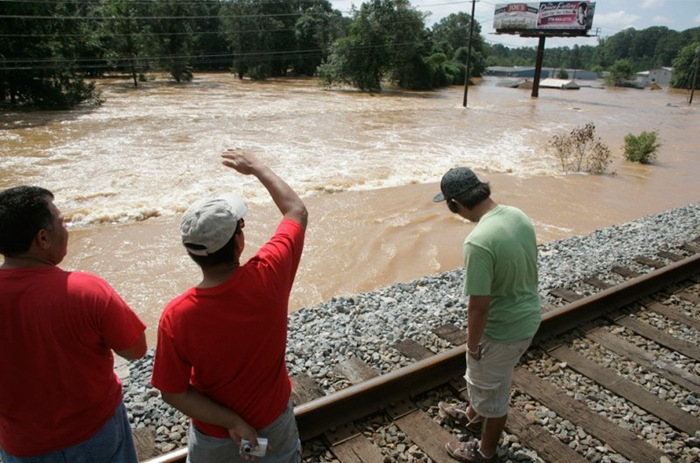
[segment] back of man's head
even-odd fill
[[[243,218],[249,210],[245,200],[240,196],[233,193],[216,198],[209,198],[198,201],[191,205],[183,215],[180,227],[181,239],[191,258],[203,268],[230,262],[235,259],[234,255],[235,243],[234,237],[239,233],[243,225]]]
[[[441,192],[436,195],[433,199],[435,202],[448,201],[448,207],[451,200],[457,201],[468,209],[472,209],[482,202],[489,198],[491,193],[489,183],[481,181],[471,169],[466,167],[459,167],[451,169],[442,176],[441,183]]]
[[[20,255],[29,251],[33,239],[41,229],[51,229],[53,218],[47,202],[55,197],[49,190],[35,186],[18,186],[0,192],[0,254],[10,257]]]

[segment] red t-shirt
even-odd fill
[[[281,222],[272,238],[247,262],[236,270],[226,282],[211,288],[192,288],[170,302],[161,316],[152,379],[153,386],[166,393],[176,394],[185,392],[190,384],[203,394],[238,413],[244,420],[258,430],[270,424],[284,411],[291,393],[291,384],[285,364],[288,300],[296,271],[302,254],[304,231],[301,225],[291,220],[286,219]],[[225,438],[230,436],[225,428],[193,420],[198,429],[210,436]]]
[[[33,456],[73,446],[95,435],[114,413],[122,398],[121,383],[114,372],[112,349],[120,350],[132,347],[144,332],[145,326],[138,317],[105,281],[91,274],[67,271],[48,266],[17,269],[0,270],[0,417],[0,447],[14,456]]]

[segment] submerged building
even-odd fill
[[[535,67],[518,67],[491,66],[487,67],[484,74],[488,76],[505,77],[534,78],[535,71]],[[575,80],[594,80],[599,77],[595,72],[582,69],[564,69],[568,76],[568,79]],[[541,73],[541,79],[552,78],[557,78],[562,70],[558,68],[542,68]]]

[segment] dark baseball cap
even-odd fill
[[[443,175],[441,182],[441,192],[434,196],[433,201],[438,202],[444,201],[448,199],[452,199],[461,194],[474,188],[482,183],[471,169],[464,167],[459,167],[457,168],[453,168]]]

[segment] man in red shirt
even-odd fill
[[[68,461],[96,461],[108,463],[138,462],[122,397],[121,383],[114,371],[112,351],[127,359],[142,358],[146,351],[145,326],[132,310],[104,280],[88,273],[63,271],[58,266],[67,253],[68,232],[50,191],[36,186],[19,186],[0,192],[0,253],[5,257],[0,269],[0,438],[0,455],[4,463],[29,462],[48,463]]]
[[[291,402],[291,384],[286,367],[287,317],[289,296],[302,253],[307,217],[306,206],[288,184],[253,156],[238,149],[230,149],[223,154],[223,164],[242,174],[255,176],[268,191],[283,216],[273,236],[244,265],[239,262],[245,245],[244,220],[248,207],[241,196],[230,194],[222,197],[197,201],[183,215],[180,228],[182,241],[189,255],[202,269],[202,282],[169,302],[161,317],[152,380],[153,386],[161,390],[163,399],[192,419],[188,440],[188,461],[195,463],[235,462],[254,458],[249,452],[265,451],[264,462],[295,463],[301,461],[299,436]],[[243,438],[249,442],[249,446],[242,445]]]

